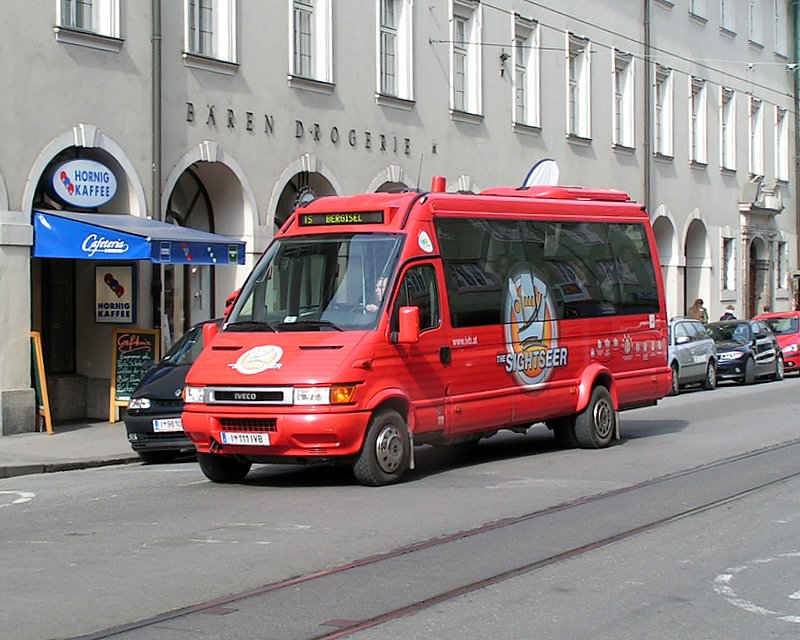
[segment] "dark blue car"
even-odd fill
[[[769,376],[776,381],[784,378],[784,366],[782,353],[777,341],[767,324],[759,320],[732,320],[710,323],[705,326],[716,342],[717,352],[717,380],[735,380],[743,384],[751,384],[757,378]]]

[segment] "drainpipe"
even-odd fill
[[[651,194],[652,130],[652,75],[651,52],[651,0],[644,0],[644,22],[643,26],[644,54],[644,134],[643,138],[644,204],[649,214],[651,214]]]
[[[800,153],[800,114],[798,110],[800,106],[800,99],[798,95],[800,88],[800,70],[798,66],[800,62],[800,0],[792,0],[792,15],[794,26],[794,71],[793,100],[795,117],[794,138],[795,145],[794,149],[795,167],[795,237],[800,239],[800,198],[797,193],[797,188],[800,183],[800,163],[799,159]],[[800,297],[800,281],[792,277],[792,292],[793,296],[792,307],[795,309]],[[796,247],[798,268],[800,266],[800,247]]]
[[[161,108],[162,96],[162,59],[161,10],[161,0],[152,0],[152,33],[151,37],[152,49],[152,83],[151,92],[152,100],[151,109],[152,131],[152,172],[151,217],[155,220],[162,220],[161,202],[162,140],[162,112]],[[161,314],[164,307],[164,296],[162,284],[163,266],[155,264],[152,269],[151,286],[151,291],[153,314],[153,327],[157,328],[161,327]]]

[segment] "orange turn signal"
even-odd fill
[[[355,385],[341,385],[339,386],[332,386],[330,394],[330,404],[347,404],[351,403],[356,389]]]

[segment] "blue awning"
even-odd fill
[[[130,215],[68,212],[62,211],[34,211],[34,239],[33,256],[41,258],[68,258],[98,260],[149,260],[156,263],[233,265],[244,264],[245,242],[219,235]]]

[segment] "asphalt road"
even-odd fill
[[[464,456],[433,448],[419,448],[416,468],[401,485],[375,489],[358,486],[347,469],[256,467],[241,486],[209,484],[193,463],[107,468],[0,480],[0,627],[4,640],[82,636],[134,638],[363,638],[680,638],[797,637],[800,632],[800,477],[800,379],[744,387],[724,385],[712,392],[689,392],[622,416],[622,442],[600,451],[559,450],[543,426],[524,435],[500,434]]]

